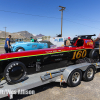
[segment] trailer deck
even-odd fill
[[[7,89],[8,90],[10,91],[10,93],[9,93],[0,94],[0,98],[6,97],[7,96],[12,94],[10,94],[11,92],[11,91],[16,90],[16,91],[20,89],[21,90],[22,89],[26,90],[40,86],[51,82],[56,82],[60,80],[60,75],[62,75],[62,71],[59,75],[59,76],[49,79],[45,81],[42,81],[40,77],[40,76],[44,76],[47,72],[44,72],[40,73],[29,75],[25,78],[27,79],[19,83],[11,85],[7,84],[8,83],[4,80],[1,81],[0,86],[1,86],[0,91],[4,91],[4,93]],[[57,70],[47,71],[51,73],[52,72],[62,70],[60,69],[55,69]]]
[[[1,91],[0,95],[0,99],[1,98],[8,96],[9,96],[9,99],[12,99],[13,98],[13,94],[15,94],[11,92],[14,90],[17,91],[16,94],[17,94],[18,90],[26,90],[40,86],[48,83],[53,82],[67,83],[67,80],[71,72],[74,72],[72,71],[76,69],[80,69],[84,71],[88,68],[89,65],[90,67],[91,63],[83,63],[81,64],[72,65],[70,66],[61,68],[53,70],[49,70],[47,73],[47,71],[34,74],[30,75],[27,76],[25,80],[19,83],[11,85],[7,84],[6,80],[2,80],[0,83],[0,93]],[[93,65],[97,66],[96,67],[96,69],[100,68],[100,63],[98,63],[94,64],[96,63],[92,64]],[[5,94],[2,94],[2,90],[3,92]],[[63,78],[61,77],[63,74]],[[5,91],[8,90],[10,91]],[[34,93],[35,95],[35,90]]]

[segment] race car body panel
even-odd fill
[[[10,63],[8,62],[19,61],[25,64],[28,69],[28,73],[34,73],[43,71],[47,71],[53,69],[59,68],[67,66],[69,61],[73,61],[78,59],[86,57],[89,54],[90,50],[94,48],[93,43],[94,42],[90,39],[86,40],[88,39],[79,39],[81,40],[77,40],[75,44],[73,45],[75,46],[67,46],[55,48],[51,48],[35,50],[28,51],[18,52],[3,54],[0,55],[0,66],[1,68],[0,73],[4,71],[4,69],[7,65],[8,64]]]

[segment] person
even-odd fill
[[[81,39],[79,35],[78,38],[79,39]]]
[[[97,38],[94,42],[98,41],[99,43],[99,63],[100,61],[100,32]]]
[[[34,39],[31,39],[31,42],[34,42]]]
[[[66,42],[66,46],[67,46],[71,45],[70,40],[72,38],[68,37],[68,40]]]
[[[37,39],[34,39],[34,42],[37,42]]]
[[[10,45],[11,47],[10,42],[11,35],[8,35],[8,38],[6,38],[4,48],[6,53],[11,53]]]

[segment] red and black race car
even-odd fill
[[[36,50],[28,51],[18,52],[12,53],[0,54],[0,71],[1,75],[3,75],[8,83],[11,84],[17,83],[23,80],[26,76],[26,74],[31,74],[46,71],[59,68],[66,67],[70,61],[74,62],[78,59],[84,58],[86,57],[97,58],[98,54],[98,51],[94,49],[94,45],[93,40],[89,39],[77,39],[74,45],[61,47],[55,48],[51,48]]]

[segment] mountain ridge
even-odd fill
[[[18,31],[20,32],[16,32],[10,33],[11,32],[6,32],[6,37],[7,39],[8,35],[11,35],[13,39],[14,38],[28,38],[29,40],[30,37],[35,38],[41,37],[45,35],[40,34],[38,35],[32,35],[34,34],[27,32],[29,31]],[[0,31],[0,38],[5,38],[5,31]]]

